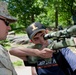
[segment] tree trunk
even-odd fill
[[[31,17],[31,21],[34,22],[34,14],[32,12]]]
[[[55,28],[59,27],[58,26],[58,9],[59,8],[55,7]]]

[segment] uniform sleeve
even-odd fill
[[[25,48],[31,48],[34,49],[32,48],[36,45],[32,43],[31,43]]]
[[[69,48],[65,48],[61,49],[61,52],[69,64],[73,71],[75,71],[76,69],[76,54],[72,52]]]

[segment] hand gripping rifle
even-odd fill
[[[60,51],[60,49],[68,47],[75,47],[76,46],[74,40],[74,38],[76,34],[76,26],[75,25],[69,28],[66,28],[66,29],[55,32],[50,33],[45,35],[44,37],[45,41],[47,39],[51,39],[52,41],[47,48],[57,51],[54,53],[54,57],[56,60],[61,69],[63,70],[66,75],[73,75],[73,72],[70,66],[69,65]],[[38,61],[42,59],[43,58],[37,57],[31,57],[29,55],[27,60],[29,64],[36,64]],[[49,61],[49,59],[45,59],[45,61]],[[70,70],[67,69],[70,68]],[[65,64],[62,64],[63,63]],[[30,66],[31,66],[32,65],[30,65]]]

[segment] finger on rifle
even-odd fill
[[[47,52],[54,52],[54,50],[47,50]]]

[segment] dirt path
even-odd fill
[[[19,66],[21,67],[15,67],[15,69],[18,75],[32,75],[31,72],[31,67]]]
[[[15,69],[18,75],[32,75],[31,72],[31,67],[25,67],[24,64],[21,66],[16,66]],[[23,61],[17,57],[10,55],[11,61],[14,62],[19,61]]]
[[[18,75],[32,75],[31,72],[31,67],[28,67],[24,66],[24,64],[21,66],[16,66],[15,69]],[[23,62],[20,58],[16,57],[17,56],[10,55],[10,58],[12,62],[22,61]],[[30,43],[23,46],[27,47],[28,45],[32,45]],[[13,43],[11,46],[13,47],[16,46],[16,45],[13,46]]]

